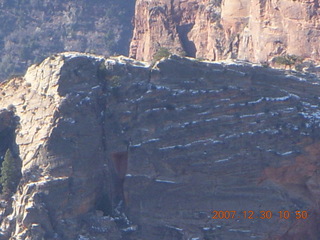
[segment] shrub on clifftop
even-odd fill
[[[153,62],[156,62],[162,59],[163,58],[167,58],[171,55],[170,51],[166,48],[160,47],[162,48],[159,48],[155,54],[153,56]]]
[[[289,55],[289,54],[287,55],[274,57],[272,61],[277,64],[282,65],[289,66],[291,68],[292,65],[295,65],[302,62],[303,59],[301,57],[294,55]]]

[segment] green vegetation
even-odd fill
[[[273,60],[272,61],[277,64],[282,65],[289,66],[291,69],[292,65],[295,65],[302,62],[303,58],[300,57],[295,55],[289,55],[289,54],[287,55],[280,56],[273,58]]]
[[[163,47],[159,48],[157,52],[153,55],[153,57],[152,61],[155,62],[156,62],[162,59],[163,58],[168,58],[171,54],[171,52],[166,48]]]
[[[1,173],[0,182],[2,189],[2,193],[6,194],[10,194],[14,193],[19,182],[20,176],[20,169],[18,161],[12,155],[10,150],[8,148],[5,155],[3,163],[2,161]]]

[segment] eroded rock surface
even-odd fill
[[[195,0],[191,1],[179,0],[170,1],[164,0],[151,1],[147,0],[136,0],[136,6],[134,35],[131,43],[130,56],[142,60],[150,60],[155,52],[161,47],[169,48],[173,53],[180,53],[184,51],[188,56],[213,60],[217,60],[229,58],[234,58],[256,62],[268,62],[275,56],[286,54],[295,54],[311,61],[320,62],[320,51],[318,42],[319,34],[319,1],[294,1],[288,0],[282,1],[272,0],[268,1],[260,0]]]
[[[19,120],[14,139],[22,164],[22,178],[12,201],[12,210],[2,212],[1,232],[3,239],[109,239],[113,240],[164,239],[269,239],[319,239],[319,170],[318,161],[320,138],[319,133],[319,80],[313,76],[294,72],[274,70],[248,64],[231,62],[201,62],[175,56],[159,62],[153,67],[124,57],[108,58],[76,53],[63,53],[50,57],[40,64],[30,67],[24,78],[16,78],[1,84],[1,109],[12,105],[10,111],[3,110],[0,114],[0,130],[12,123],[10,119]],[[237,211],[236,219],[212,219],[214,210]],[[260,219],[260,211],[271,211],[274,215],[269,219]],[[309,211],[306,219],[296,219],[295,211]],[[279,211],[289,211],[292,215],[287,219],[279,219]],[[254,219],[243,218],[243,211],[255,211]],[[126,145],[130,141],[130,148],[126,152]]]

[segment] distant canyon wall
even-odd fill
[[[153,1],[147,0],[137,0],[136,4],[134,24],[134,32],[130,47],[130,57],[148,61],[160,47],[168,48],[171,52],[179,54],[184,53],[188,56],[213,60],[219,60],[233,58],[255,62],[266,62],[272,60],[276,55],[294,54],[310,61],[319,62],[320,48],[319,42],[320,30],[319,4],[318,0],[309,1],[301,0],[296,1],[288,0],[279,1],[275,0],[197,0],[190,1],[182,0],[157,0]]]
[[[0,82],[8,78],[13,75],[22,75],[30,65],[41,62],[47,57],[58,52],[69,51],[76,51],[96,53],[107,56],[116,54],[128,54],[129,50],[129,43],[132,36],[132,26],[131,22],[134,12],[134,1],[120,0],[94,0],[89,2],[84,0],[75,1],[69,0],[65,1],[61,0],[48,0],[16,1],[0,0],[0,50],[1,54],[0,63]]]

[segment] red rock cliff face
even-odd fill
[[[130,56],[142,60],[150,60],[159,47],[169,48],[174,53],[184,52],[189,56],[214,60],[219,60],[229,58],[235,58],[257,62],[269,61],[275,56],[283,54],[294,54],[313,61],[319,62],[320,47],[317,40],[320,34],[320,21],[318,0],[310,1],[296,1],[286,0],[282,1],[270,0],[221,0],[195,0],[191,1],[181,0],[159,0],[155,1],[145,0],[137,0],[134,21],[135,27],[130,49]]]

